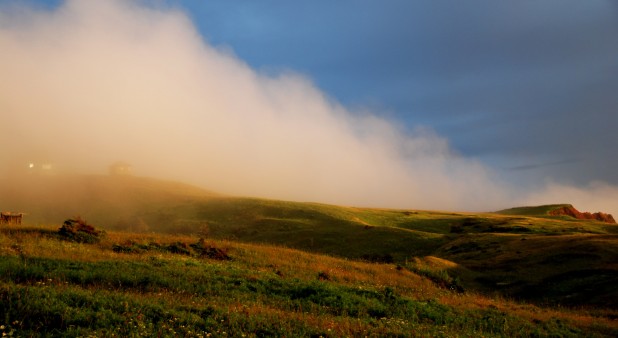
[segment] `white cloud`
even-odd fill
[[[203,41],[188,18],[180,11],[154,8],[127,1],[74,1],[68,2],[53,12],[37,12],[26,9],[5,9],[0,14],[0,110],[3,122],[12,127],[0,133],[0,143],[8,146],[4,158],[26,154],[42,154],[65,167],[78,171],[102,172],[118,158],[130,162],[137,174],[181,180],[225,193],[354,205],[459,210],[490,210],[508,206],[513,191],[494,179],[491,170],[476,161],[454,155],[446,140],[427,128],[406,135],[393,123],[370,114],[354,113],[330,99],[301,74],[285,73],[274,76],[259,73],[228,52],[212,47]]]

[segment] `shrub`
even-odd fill
[[[373,263],[388,263],[386,264],[394,263],[394,257],[390,254],[389,253],[385,254],[379,254],[376,253],[372,254],[366,254],[360,257],[364,260]]]
[[[63,238],[68,240],[77,242],[82,243],[98,243],[102,237],[106,233],[103,231],[97,230],[94,226],[87,224],[87,222],[79,217],[74,218],[76,219],[69,219],[65,220],[62,226],[58,231],[58,234]]]
[[[176,254],[191,255],[191,252],[188,245],[186,243],[180,242],[176,242],[167,246],[165,249],[170,252]]]
[[[230,260],[232,259],[228,254],[226,249],[222,249],[206,243],[202,238],[197,243],[189,244],[182,242],[175,242],[167,245],[163,245],[153,242],[142,244],[137,243],[133,241],[128,241],[123,244],[114,244],[112,248],[114,252],[125,253],[141,253],[146,251],[155,250],[163,252],[169,252],[175,254],[180,254],[190,256],[222,260]]]
[[[227,254],[227,250],[218,248],[211,245],[207,245],[204,239],[200,238],[198,242],[190,245],[190,247],[194,249],[200,257],[205,257],[213,259],[222,260],[231,260],[231,257]]]
[[[439,287],[452,290],[461,293],[465,291],[459,279],[450,275],[447,270],[438,270],[430,269],[425,267],[421,267],[414,265],[408,265],[407,268],[411,271],[421,276],[423,276],[429,279],[433,282]]]
[[[330,275],[326,272],[321,271],[321,272],[318,273],[318,280],[326,281],[330,281],[331,279]]]

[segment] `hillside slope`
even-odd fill
[[[566,216],[577,219],[584,220],[597,220],[605,223],[616,224],[616,222],[612,215],[601,212],[597,212],[593,213],[589,212],[580,212],[572,204],[556,204],[552,205],[548,205],[529,207],[519,207],[497,211],[496,213],[508,215],[539,216]]]
[[[41,177],[20,186],[19,190],[9,191],[0,185],[0,209],[27,212],[26,222],[30,224],[59,224],[66,218],[80,215],[94,225],[110,230],[196,235],[249,243],[271,244],[369,262],[396,263],[427,275],[442,276],[449,287],[486,293],[494,293],[538,303],[615,308],[618,304],[618,294],[613,287],[618,281],[618,226],[593,220],[579,220],[564,216],[549,216],[548,212],[565,206],[561,205],[513,209],[496,213],[464,213],[358,208],[318,204],[223,196],[181,184],[134,177],[77,176],[52,178]],[[441,260],[442,265],[424,264]]]
[[[407,268],[390,264],[371,264],[277,247],[214,240],[200,241],[195,237],[153,234],[109,233],[90,244],[75,242],[57,232],[55,228],[11,226],[0,229],[0,333],[9,336],[215,336],[254,337],[273,336],[338,337],[349,336],[448,337],[463,336],[563,336],[609,337],[618,335],[618,328],[612,311],[557,310],[451,290],[435,283],[436,276],[423,277]],[[445,266],[439,259],[427,259],[426,264]]]

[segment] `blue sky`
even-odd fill
[[[618,2],[607,0],[560,0],[499,2],[487,0],[451,1],[299,1],[147,0],[130,2],[166,12],[180,11],[186,15],[206,45],[233,55],[257,73],[275,78],[290,71],[300,74],[311,81],[319,91],[361,118],[368,111],[391,122],[400,130],[414,137],[420,127],[435,131],[461,158],[482,163],[503,181],[519,188],[545,184],[548,180],[573,187],[585,187],[595,182],[618,186],[618,136]],[[0,0],[0,9],[26,3],[52,13],[63,1],[36,0],[20,1]]]
[[[300,2],[278,1],[183,1],[179,3],[193,18],[205,39],[214,44],[230,48],[253,67],[267,71],[288,68],[304,73],[326,92],[350,107],[364,106],[398,121],[405,127],[420,125],[430,126],[449,139],[453,147],[464,155],[478,158],[503,171],[504,175],[539,180],[547,177],[579,183],[597,179],[618,183],[616,151],[618,147],[618,75],[618,3],[611,1],[504,1],[322,1]]]

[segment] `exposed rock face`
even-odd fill
[[[578,219],[593,220],[597,220],[602,222],[616,224],[616,222],[612,215],[600,212],[593,213],[587,212],[581,212],[576,209],[571,205],[549,211],[549,214],[553,216],[566,215]]]

